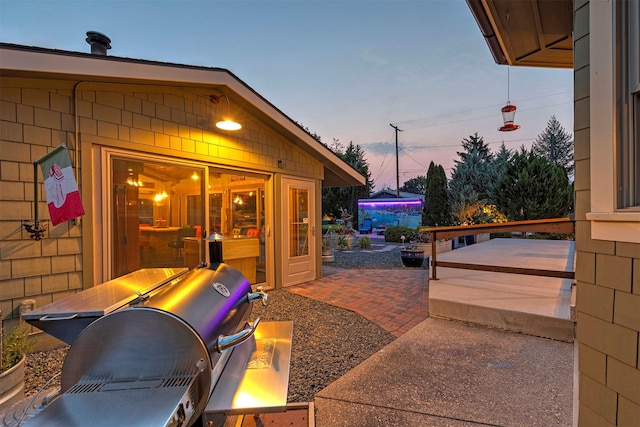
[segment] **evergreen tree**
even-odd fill
[[[427,172],[425,198],[425,208],[424,212],[423,225],[432,226],[445,226],[451,224],[451,207],[449,202],[446,175],[441,165],[435,165],[432,161]]]
[[[496,170],[496,175],[501,176],[505,172],[510,160],[513,155],[512,150],[507,149],[503,141],[499,150],[494,156],[493,160],[493,164]]]
[[[469,138],[462,139],[462,146],[466,152],[457,152],[458,156],[460,157],[461,161],[464,161],[467,155],[472,152],[476,151],[480,158],[484,160],[491,161],[492,157],[487,143],[484,142],[483,137],[478,136],[477,131],[474,135],[470,135]]]
[[[368,198],[374,185],[364,151],[361,147],[350,142],[344,151],[338,140],[334,139],[332,150],[339,157],[351,166],[365,177],[365,186],[360,186],[342,187],[324,188],[322,191],[322,204],[323,214],[330,214],[336,217],[340,217],[340,208],[346,209],[353,214],[353,225],[355,229],[358,220],[357,215],[357,201],[361,198]]]
[[[454,222],[458,224],[473,224],[483,222],[493,222],[493,218],[485,216],[485,206],[491,203],[491,197],[497,178],[496,171],[489,159],[491,155],[482,157],[477,150],[473,149],[468,153],[463,153],[463,161],[456,161],[449,185],[449,196]]]
[[[426,189],[426,177],[421,175],[415,178],[411,178],[402,185],[399,190],[405,192],[417,194],[424,194]]]
[[[523,148],[513,156],[500,182],[496,187],[493,198],[496,205],[512,221],[551,218],[564,216],[570,211],[573,200],[573,191],[566,174],[562,166],[553,164],[547,159]]]
[[[568,176],[572,177],[574,172],[574,142],[571,137],[560,124],[556,117],[552,116],[547,123],[545,130],[537,137],[532,146],[532,151],[538,155],[544,157],[554,164],[562,166]]]

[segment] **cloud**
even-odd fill
[[[385,155],[391,153],[395,153],[395,143],[387,142],[375,142],[369,143],[360,144],[363,149],[365,153],[369,153],[375,155]]]

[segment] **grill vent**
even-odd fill
[[[192,381],[193,377],[172,377],[164,380],[160,386],[161,387],[184,387],[188,386],[191,381]]]
[[[105,383],[79,383],[68,389],[67,393],[73,394],[84,393],[90,393],[98,391]]]
[[[118,382],[103,382],[81,383],[77,383],[66,392],[72,394],[87,393],[91,393],[103,391],[129,390],[134,389],[182,387],[188,387],[193,380],[193,377],[185,376],[180,376],[178,377],[170,377],[159,380],[130,381]]]

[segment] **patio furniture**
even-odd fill
[[[367,218],[363,220],[363,224],[362,225],[359,229],[359,233],[362,234],[367,234],[371,233],[373,228],[372,221],[370,218]]]

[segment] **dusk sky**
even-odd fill
[[[360,0],[110,1],[56,1],[0,0],[0,42],[75,51],[90,52],[85,33],[89,30],[101,31],[112,40],[108,55],[228,69],[291,118],[318,135],[330,146],[335,138],[345,145],[351,141],[363,148],[377,189],[396,186],[394,123],[399,129],[399,158],[400,184],[418,175],[425,175],[430,161],[442,164],[448,175],[464,139],[477,132],[496,151],[503,140],[508,148],[529,147],[554,114],[566,131],[573,134],[573,71],[500,66],[495,63],[465,0]],[[500,109],[509,100],[518,107],[515,121],[522,129],[505,134],[497,130],[502,124]]]

